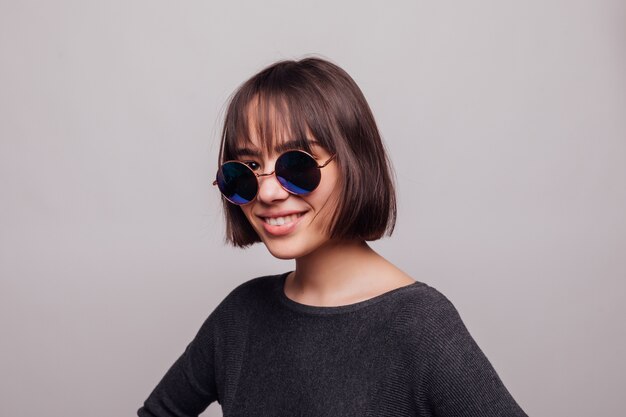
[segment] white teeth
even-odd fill
[[[280,226],[292,222],[303,214],[299,213],[297,213],[288,216],[269,218],[264,218],[265,222],[271,225]]]

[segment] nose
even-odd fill
[[[289,193],[282,187],[275,174],[264,176],[258,177],[259,184],[259,188],[257,198],[260,202],[267,204],[271,204],[277,201],[283,200],[289,197]]]

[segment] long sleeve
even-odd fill
[[[149,396],[142,407],[137,412],[139,417],[196,417],[200,414],[214,401],[218,399],[215,378],[214,360],[215,338],[215,310],[204,322],[194,339],[189,343],[184,352],[175,362],[167,372]]]
[[[491,364],[470,334],[452,303],[439,292],[428,316],[424,321],[422,348],[428,359],[424,363],[424,368],[420,374],[423,379],[421,385],[426,388],[422,394],[431,414],[438,417],[479,417],[527,417],[506,388]]]

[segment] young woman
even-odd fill
[[[233,95],[225,118],[216,183],[223,196],[228,242],[243,247],[262,241],[274,257],[295,260],[295,270],[276,275],[254,278],[235,288],[213,311],[194,338],[138,411],[138,416],[198,416],[212,401],[219,401],[224,416],[451,416],[525,416],[465,327],[452,303],[435,289],[408,276],[369,247],[367,243],[392,232],[396,214],[395,192],[386,155],[373,115],[360,89],[345,71],[324,59],[309,58],[298,61],[283,61],[270,66],[248,80]]]

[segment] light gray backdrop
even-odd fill
[[[532,416],[623,416],[626,340],[624,332],[626,260],[626,3],[620,0],[444,1],[325,1],[309,2],[279,1],[0,1],[0,414],[4,416],[132,416],[214,307],[237,285],[256,276],[290,270],[294,263],[274,260],[261,245],[244,252],[223,246],[219,193],[210,183],[216,168],[219,127],[225,101],[238,84],[274,60],[315,53],[337,62],[355,78],[371,104],[395,166],[399,192],[399,219],[395,235],[373,246],[416,279],[438,288],[454,302],[471,332],[519,403]],[[204,415],[221,416],[217,402]]]

